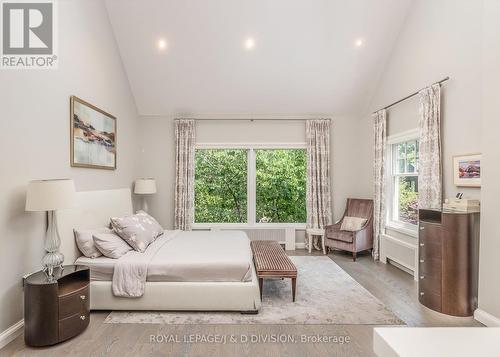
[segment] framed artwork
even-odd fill
[[[475,187],[481,187],[481,154],[470,154],[472,155],[454,156],[453,159],[453,167],[454,183],[456,186]]]
[[[107,169],[112,170],[116,169],[116,118],[110,114],[83,100],[75,96],[71,96],[70,103],[71,130],[70,134],[71,142],[71,167],[77,167]]]

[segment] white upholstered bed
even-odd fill
[[[257,278],[253,264],[249,264],[246,273],[242,266],[236,265],[237,261],[228,258],[235,254],[225,254],[224,237],[218,237],[216,232],[177,232],[167,231],[161,239],[166,240],[166,249],[155,258],[155,265],[152,265],[146,282],[143,296],[138,298],[116,297],[112,292],[113,259],[101,257],[93,259],[81,257],[74,238],[73,229],[90,229],[108,226],[110,217],[128,215],[133,213],[130,189],[116,189],[112,190],[81,192],[77,193],[77,206],[73,209],[57,211],[57,224],[61,239],[61,251],[65,257],[65,264],[72,264],[76,261],[80,264],[93,266],[91,286],[91,310],[168,310],[205,311],[233,311],[254,312],[259,310],[261,303]],[[233,249],[238,249],[241,256],[251,254],[249,246],[235,243]],[[166,262],[166,267],[161,264],[162,260]]]

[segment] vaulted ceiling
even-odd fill
[[[109,16],[139,113],[143,115],[234,114],[309,114],[330,113],[355,115],[364,113],[390,54],[412,0],[149,0],[106,0]]]

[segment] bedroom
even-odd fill
[[[500,40],[500,6],[495,0],[269,1],[161,1],[75,0],[31,2],[33,8],[14,0],[4,0],[2,4],[2,49],[0,65],[1,201],[0,355],[130,354],[197,355],[209,349],[216,355],[263,354],[380,356],[408,339],[423,349],[419,355],[431,355],[427,346],[440,356],[477,346],[494,349],[496,329],[479,328],[500,326],[499,286],[496,271],[497,236],[494,203],[499,196],[493,177],[497,172],[497,149]],[[47,316],[55,325],[54,340],[40,339],[38,348],[30,338],[48,330],[38,327],[35,309],[47,310],[41,303],[30,302],[28,291],[37,285],[28,276],[43,269],[48,211],[56,210],[63,264],[71,267],[82,254],[72,232],[107,228],[111,218],[130,215],[143,208],[161,228],[146,251],[117,235],[125,256],[111,260],[100,280],[96,268],[64,271],[89,289],[79,306],[91,312],[67,311],[81,324],[58,328],[62,307]],[[418,227],[445,227],[449,217],[473,217],[452,227],[470,248],[457,247],[451,257],[452,281],[472,289],[446,291],[445,272],[438,283],[442,298],[436,306],[435,290],[421,282],[422,253],[444,260],[446,251],[428,250]],[[121,287],[133,289],[140,298],[114,296],[113,270],[124,257],[152,258],[150,267],[135,263],[140,280],[128,285],[126,264]],[[289,270],[270,269],[275,278],[265,278],[264,262],[256,256],[280,259]],[[340,228],[346,217],[361,218],[360,235]],[[476,206],[480,200],[480,213],[453,214],[440,208]],[[440,136],[426,135],[419,125],[440,120]],[[445,302],[466,296],[460,311],[445,311]],[[263,240],[280,243],[284,250],[252,244]],[[421,191],[443,202],[427,204]],[[431,164],[440,165],[424,177],[420,171]],[[82,265],[105,261],[105,257],[89,258]],[[419,111],[423,104],[433,103],[432,110]],[[373,172],[383,161],[386,169]],[[385,203],[385,214],[376,208]],[[355,235],[358,245],[348,241]]]

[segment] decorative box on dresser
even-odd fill
[[[25,278],[24,287],[25,343],[30,346],[44,346],[53,345],[75,336],[82,332],[88,326],[90,318],[89,284],[90,280],[89,267],[74,265],[66,265],[64,269],[58,268],[54,269],[54,280],[49,280],[44,272],[40,271]]]
[[[419,213],[419,301],[429,308],[442,313],[455,316],[471,316],[477,306],[478,286],[479,240],[479,230],[480,216],[479,212],[470,212],[466,213],[429,210],[421,209]]]

